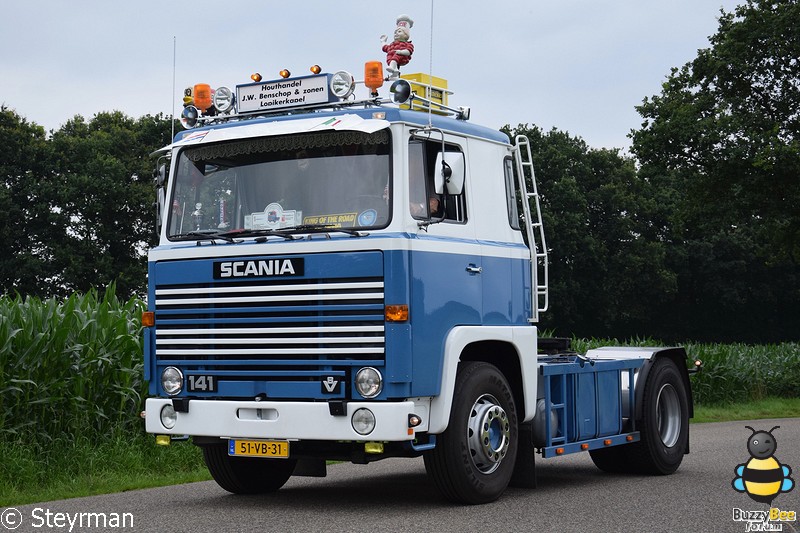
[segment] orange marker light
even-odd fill
[[[388,322],[404,322],[408,320],[409,316],[409,310],[408,305],[386,305],[385,308],[385,320]]]
[[[612,443],[613,442],[609,439],[607,439],[603,441],[603,442],[605,446],[610,446]]]
[[[369,61],[365,63],[365,81],[364,79],[365,86],[369,88],[374,94],[383,84],[383,69],[381,61]]]
[[[260,73],[256,72],[257,73],[253,73],[250,77],[253,81],[257,83],[261,81],[262,79],[262,77]]]
[[[314,74],[320,74],[322,69],[321,68],[320,66],[315,64],[316,65],[314,65],[310,67],[310,71]]]
[[[626,437],[626,441],[628,442],[632,442],[634,439],[635,438],[631,435],[627,435]]]
[[[587,443],[583,443],[582,445],[581,443],[581,449],[584,450],[584,451],[589,449],[589,445]]]
[[[206,84],[195,84],[193,90],[194,106],[203,111],[207,110],[212,104],[212,94],[210,85]]]
[[[289,78],[291,75],[290,71],[287,69],[282,69],[279,73],[280,76],[285,79],[285,78]]]
[[[141,321],[143,327],[153,327],[155,324],[155,316],[154,312],[150,311],[146,311],[142,313]]]
[[[565,454],[564,453],[564,448],[557,448],[556,450],[556,454],[559,455]]]

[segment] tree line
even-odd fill
[[[721,11],[718,31],[694,60],[668,73],[660,94],[645,98],[637,109],[643,120],[640,128],[631,132],[631,154],[589,147],[582,139],[556,129],[546,132],[534,125],[505,126],[508,135],[526,135],[531,142],[550,249],[551,308],[542,325],[561,335],[610,337],[646,336],[669,340],[768,342],[797,339],[800,316],[800,96],[800,3],[796,0],[749,0],[729,13]],[[87,121],[79,115],[49,134],[4,105],[0,109],[0,242],[0,283],[5,294],[59,296],[116,283],[121,298],[146,292],[146,247],[155,240],[155,213],[152,151],[170,142],[171,119],[160,115],[132,119],[119,112],[100,113]]]
[[[154,239],[155,215],[153,177],[154,161],[148,154],[170,141],[171,121],[160,115],[132,119],[119,112],[100,113],[88,121],[78,115],[47,136],[42,127],[28,121],[3,105],[0,110],[0,176],[4,185],[0,190],[0,245],[4,251],[0,256],[0,284],[4,293],[43,296],[64,296],[73,292],[84,292],[116,282],[119,295],[126,297],[146,294],[146,248]]]

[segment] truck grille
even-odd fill
[[[382,361],[384,352],[383,283],[381,279],[314,280],[226,283],[221,286],[164,286],[156,288],[156,351],[158,358],[208,365],[211,360],[224,367],[260,368],[290,365],[316,367],[352,361],[360,365]]]

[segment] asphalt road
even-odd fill
[[[218,487],[213,481],[22,506],[2,512],[3,525],[18,525],[17,532],[71,531],[101,531],[85,515],[83,528],[79,526],[80,513],[106,513],[107,531],[166,532],[322,531],[327,532],[361,531],[510,532],[608,532],[619,531],[654,532],[750,532],[747,522],[733,521],[734,509],[765,512],[769,508],[732,489],[736,466],[751,459],[745,445],[751,432],[743,427],[748,424],[759,430],[769,430],[778,424],[776,459],[792,468],[795,486],[800,479],[800,418],[692,425],[691,430],[691,454],[685,457],[681,468],[672,476],[656,477],[610,475],[599,472],[586,454],[537,461],[539,488],[532,490],[509,488],[499,501],[481,506],[458,506],[443,501],[426,477],[422,460],[393,459],[367,465],[338,464],[329,467],[327,478],[292,478],[277,494],[257,496],[233,496]],[[777,495],[772,505],[782,510],[800,512],[800,489]],[[784,532],[800,531],[800,521],[780,523]],[[114,515],[121,517],[127,512],[125,527],[112,528]]]

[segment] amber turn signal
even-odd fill
[[[142,313],[141,321],[143,327],[153,327],[155,324],[155,316],[154,312],[150,311],[146,311]]]
[[[385,308],[385,320],[388,322],[404,322],[408,320],[409,316],[409,310],[408,305],[386,305]]]

